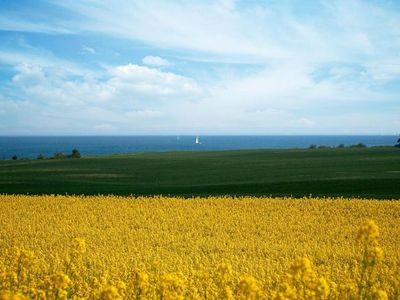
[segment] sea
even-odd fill
[[[206,135],[197,137],[198,143],[196,143],[196,136],[182,135],[183,136],[173,135],[169,136],[62,136],[0,137],[0,159],[10,159],[15,155],[19,158],[36,158],[40,153],[46,157],[52,157],[55,153],[60,152],[67,154],[71,153],[72,149],[78,149],[83,156],[93,156],[130,153],[147,152],[190,151],[210,151],[252,149],[276,149],[307,148],[311,145],[335,147],[341,144],[347,146],[362,143],[369,147],[376,146],[394,146],[399,137],[394,135],[313,135],[303,136],[299,135],[287,136],[274,135],[268,136],[222,136]]]

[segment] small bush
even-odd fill
[[[37,157],[38,160],[42,160],[46,158],[45,157],[43,154],[39,154]]]
[[[359,143],[357,144],[352,145],[349,147],[354,148],[366,148],[366,145],[362,143]]]
[[[12,160],[17,160],[18,158],[17,154],[16,156],[15,154],[13,157],[12,155]]]
[[[318,147],[314,144],[311,144],[309,147],[309,149],[315,149]]]
[[[344,148],[346,146],[344,144],[340,144],[336,147],[339,148]]]
[[[65,154],[62,152],[58,152],[54,154],[54,159],[64,159],[65,158]]]
[[[71,154],[70,157],[73,158],[80,158],[81,156],[81,155],[78,149],[73,149]]]

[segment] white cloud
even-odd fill
[[[163,112],[155,110],[136,110],[134,111],[129,111],[125,113],[125,116],[129,118],[138,119],[138,118],[143,119],[157,118],[163,116],[164,114]]]
[[[268,58],[282,58],[288,55],[287,51],[278,44],[268,31],[260,30],[260,21],[264,18],[271,18],[271,22],[279,21],[279,16],[274,17],[268,10],[260,8],[256,11],[245,11],[239,15],[234,9],[233,1],[221,1],[215,5],[205,2],[190,3],[166,1],[134,2],[121,2],[112,4],[105,2],[88,3],[75,1],[67,3],[58,1],[54,3],[85,16],[85,21],[77,26],[85,31],[99,32],[128,39],[139,40],[158,46],[193,50],[224,55],[237,55],[249,57]]]
[[[142,60],[143,64],[150,66],[160,67],[169,66],[172,64],[169,61],[158,56],[145,56]]]
[[[56,72],[50,67],[42,66],[38,64],[20,64],[14,67],[16,73],[10,82],[18,91],[19,100],[6,97],[0,100],[0,111],[7,111],[7,128],[0,128],[0,132],[9,134],[10,128],[15,131],[26,134],[30,129],[32,133],[54,133],[61,132],[65,134],[88,133],[99,134],[103,132],[114,133],[134,133],[143,132],[149,129],[163,130],[165,120],[170,118],[166,111],[170,105],[200,97],[202,93],[201,89],[192,79],[176,74],[133,64],[121,65],[105,70],[106,79],[98,79],[74,76],[70,78],[60,75],[65,74],[66,70]],[[51,128],[45,125],[51,124]]]
[[[90,70],[77,63],[57,57],[52,53],[44,50],[33,48],[28,51],[10,50],[0,49],[0,63],[13,66],[18,65],[26,64],[27,65],[34,65],[44,67],[51,69],[53,73],[63,74],[86,75],[94,73]]]
[[[82,48],[85,52],[92,54],[96,54],[96,50],[93,48],[83,45]]]
[[[374,132],[374,122],[381,122],[375,127],[381,131],[391,132],[398,127],[399,107],[396,103],[399,89],[386,90],[384,85],[400,78],[400,17],[398,11],[369,2],[337,0],[302,4],[302,10],[289,1],[253,2],[228,0],[187,2],[183,1],[92,1],[49,1],[82,17],[58,23],[58,27],[73,31],[77,28],[85,35],[98,34],[107,41],[107,35],[118,38],[128,45],[145,44],[147,53],[161,53],[166,50],[165,57],[174,57],[175,65],[161,56],[146,56],[141,60],[144,65],[132,64],[114,65],[108,61],[108,68],[90,70],[40,49],[26,49],[22,51],[0,50],[0,62],[16,65],[15,72],[7,87],[20,102],[10,96],[6,100],[0,99],[1,111],[6,111],[24,121],[14,126],[43,125],[54,122],[54,130],[87,130],[91,132],[138,133],[204,132],[213,133],[340,133],[354,127],[353,133]],[[19,23],[8,18],[8,27],[22,30],[29,25],[29,21]],[[129,61],[139,57],[126,57],[122,49],[121,54],[115,61]],[[32,30],[46,33],[46,26],[38,24]],[[94,48],[83,45],[82,50],[95,55]],[[38,115],[37,122],[30,116],[22,118],[32,111]],[[375,111],[377,107],[386,109],[386,113]],[[101,60],[101,54],[91,58]],[[321,74],[317,81],[315,73]],[[251,69],[244,64],[253,64]]]
[[[370,61],[366,64],[366,68],[369,74],[374,80],[379,81],[387,81],[395,79],[400,77],[400,52],[398,57],[391,58],[387,59],[379,59]]]
[[[165,72],[160,70],[133,64],[128,64],[109,69],[109,73],[114,76],[108,82],[109,85],[121,90],[129,91],[130,90],[145,94],[165,96],[180,95],[185,95],[188,97],[195,96],[200,93],[200,88],[192,79],[169,72]]]
[[[279,67],[268,71],[263,70],[234,80],[220,81],[213,85],[202,86],[193,79],[170,72],[133,64],[121,65],[106,69],[102,80],[83,76],[69,80],[65,75],[65,70],[55,72],[52,67],[38,65],[20,64],[15,67],[16,72],[12,82],[19,90],[21,100],[0,100],[0,111],[7,111],[7,127],[2,127],[0,131],[7,134],[13,130],[19,134],[35,133],[46,134],[104,134],[122,134],[209,133],[266,134],[270,133],[283,134],[311,133],[316,134],[347,131],[349,125],[354,129],[353,133],[367,132],[366,127],[375,132],[368,119],[382,122],[375,128],[381,132],[391,132],[399,113],[394,109],[386,120],[383,114],[367,112],[363,114],[352,115],[343,110],[331,113],[329,106],[347,104],[349,92],[354,92],[352,101],[373,101],[375,95],[360,87],[341,85],[334,79],[317,83],[311,79],[308,67],[297,66],[293,69],[290,65],[283,69]],[[316,107],[327,107],[322,115],[312,112]],[[46,124],[52,124],[50,129]]]
[[[54,24],[50,24],[43,22],[43,23],[27,21],[22,18],[18,16],[8,15],[2,13],[0,20],[0,30],[9,31],[41,33],[52,34],[71,34],[74,32],[61,26]]]
[[[85,31],[99,32],[128,39],[139,40],[164,48],[193,50],[198,57],[199,51],[208,55],[219,55],[220,59],[253,60],[264,62],[292,59],[316,62],[323,60],[358,60],[364,56],[372,56],[384,52],[392,52],[400,42],[399,36],[400,20],[398,12],[361,1],[347,1],[339,0],[326,2],[304,3],[305,9],[311,12],[304,14],[296,13],[295,4],[278,2],[272,3],[253,2],[247,5],[245,1],[237,8],[236,1],[230,0],[191,2],[159,1],[155,0],[146,2],[138,1],[127,2],[123,1],[112,2],[59,2],[55,3],[87,17],[78,27]],[[318,9],[318,13],[313,13],[313,9]]]
[[[100,123],[102,124],[98,124],[94,126],[94,129],[97,131],[112,131],[116,129],[117,128],[113,125],[108,123]]]
[[[28,85],[40,83],[41,85],[44,81],[45,77],[42,67],[37,65],[33,65],[25,63],[22,63],[14,67],[17,74],[13,76],[12,80],[16,83],[19,84],[25,84],[23,85],[30,84]]]

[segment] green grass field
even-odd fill
[[[166,194],[183,196],[230,195],[310,196],[333,196],[400,199],[400,149],[392,147],[368,148],[270,150],[197,152],[142,153],[101,157],[85,157],[78,159],[15,161],[0,161],[0,193],[15,194],[92,194],[143,195]]]

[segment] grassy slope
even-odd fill
[[[393,198],[400,199],[400,149],[389,148],[290,150],[263,150],[241,151],[145,153],[104,157],[90,157],[78,159],[31,161],[0,161],[0,193],[62,194],[66,193],[73,194],[166,194],[187,196],[227,194],[234,195],[246,195],[301,196],[305,195],[324,196],[350,196],[374,198]]]

